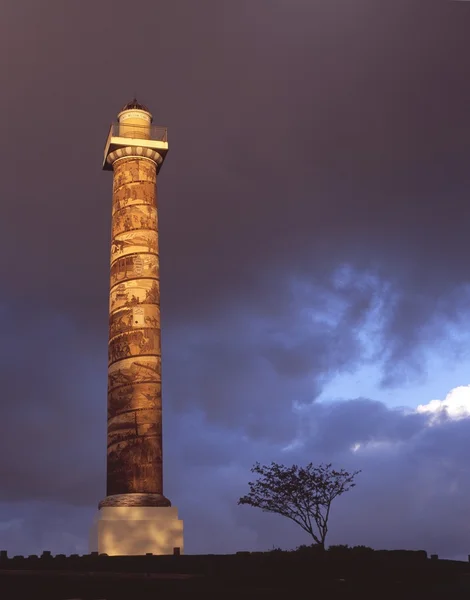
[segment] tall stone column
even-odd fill
[[[119,122],[112,126],[105,150],[104,169],[113,171],[113,186],[109,318],[108,373],[107,480],[107,495],[99,504],[100,511],[92,533],[91,545],[99,551],[111,554],[168,554],[176,547],[183,549],[183,526],[170,502],[163,494],[162,409],[159,255],[157,195],[156,190],[157,174],[168,149],[165,129],[151,126],[152,116],[145,107],[133,100],[118,116]]]
[[[170,506],[170,502],[163,495],[161,365],[160,305],[158,240],[158,218],[156,198],[156,161],[149,158],[127,156],[113,160],[113,189],[109,337],[107,473],[107,497],[99,506]]]

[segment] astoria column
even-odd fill
[[[107,497],[99,503],[99,507],[170,507],[171,503],[163,494],[161,352],[159,258],[157,194],[157,176],[168,150],[167,129],[152,125],[152,115],[146,107],[134,100],[125,106],[118,116],[118,123],[112,125],[106,146],[103,169],[113,171],[113,185],[109,316],[107,462]]]
[[[90,533],[90,551],[115,555],[169,554],[183,551],[183,521],[178,518],[178,511],[163,494],[161,351],[158,219],[156,187],[157,177],[168,150],[167,129],[152,124],[152,115],[146,107],[133,99],[118,115],[118,122],[112,125],[105,146],[103,169],[113,171],[113,185],[109,315],[107,460],[107,495],[101,502]]]

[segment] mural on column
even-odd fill
[[[158,252],[158,221],[156,201],[156,164],[150,160],[129,157],[118,160],[114,163],[110,284],[108,367],[108,418],[107,495],[141,493],[162,494],[162,484],[161,356],[159,267]]]

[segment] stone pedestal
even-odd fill
[[[150,553],[157,555],[174,554],[174,548],[178,548],[183,555],[183,521],[178,518],[177,507],[102,507],[96,516],[92,528],[90,538],[90,552],[96,551],[110,555],[143,555]]]

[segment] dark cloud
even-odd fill
[[[330,543],[366,544],[375,547],[425,549],[442,555],[467,557],[467,531],[462,525],[469,517],[464,499],[468,493],[469,479],[465,456],[468,451],[469,418],[456,421],[445,419],[431,428],[423,415],[410,414],[402,410],[389,410],[382,403],[361,399],[330,405],[313,405],[307,420],[310,427],[302,446],[289,452],[276,452],[271,448],[271,456],[284,462],[331,461],[352,470],[363,469],[357,477],[357,487],[337,501],[332,512]],[[248,523],[257,533],[258,547],[266,548],[269,543],[282,546],[284,538],[294,545],[307,542],[307,537],[293,527],[288,532],[278,528],[280,519],[259,517],[251,513],[240,516],[241,524]],[[240,481],[240,489],[246,489],[246,481]]]
[[[452,285],[465,280],[462,247],[465,241],[467,162],[466,125],[469,94],[465,23],[457,7],[394,3],[379,8],[371,2],[354,2],[355,10],[318,2],[242,3],[233,8],[208,1],[197,11],[188,1],[168,8],[143,1],[139,12],[148,16],[122,50],[118,41],[126,9],[104,2],[90,12],[52,2],[40,20],[30,5],[31,19],[21,20],[24,8],[12,8],[5,44],[24,40],[22,52],[10,52],[5,70],[12,92],[4,97],[2,110],[9,115],[3,161],[7,172],[5,196],[12,198],[9,220],[3,224],[7,236],[20,228],[43,265],[55,262],[59,250],[68,275],[55,300],[82,319],[99,322],[105,294],[109,215],[110,177],[98,171],[108,122],[135,87],[154,108],[156,119],[169,125],[172,148],[161,179],[162,278],[165,282],[163,301],[167,319],[195,318],[231,304],[284,305],[282,288],[292,270],[308,278],[327,278],[338,261],[380,267],[382,276],[421,289],[420,312],[429,314],[426,298],[435,296],[443,281]],[[53,282],[53,268],[30,270],[25,262],[17,268],[22,289],[44,301]],[[41,133],[41,159],[27,151],[19,161],[7,143],[27,145],[33,125]],[[401,335],[413,329],[414,313],[404,300],[390,326]],[[38,220],[48,225],[49,236],[36,226]],[[83,253],[83,235],[89,247]]]
[[[106,380],[98,375],[106,370],[105,349],[94,336],[83,334],[63,315],[50,316],[38,320],[28,313],[4,309],[0,318],[3,342],[0,352],[2,371],[1,380],[2,418],[0,422],[0,476],[3,482],[0,492],[0,501],[51,500],[70,503],[77,506],[96,503],[96,495],[104,492],[105,450],[104,428],[106,421]],[[71,363],[70,355],[77,357]]]
[[[381,403],[365,399],[332,404],[312,405],[306,417],[310,428],[301,445],[290,450],[282,449],[277,442],[256,441],[232,430],[208,424],[196,412],[179,420],[171,419],[167,444],[168,453],[166,486],[170,496],[178,499],[177,505],[186,523],[187,552],[229,552],[245,548],[264,550],[274,546],[287,548],[308,542],[308,537],[290,522],[274,515],[267,515],[250,508],[237,506],[236,500],[246,491],[250,465],[256,460],[292,462],[329,461],[351,470],[361,469],[356,488],[335,502],[331,518],[330,543],[366,544],[374,547],[423,549],[450,557],[465,557],[468,552],[466,528],[461,525],[469,520],[466,498],[470,492],[467,461],[470,419],[466,418],[456,421],[444,418],[431,427],[428,418],[401,410],[388,409]],[[14,552],[37,552],[46,547],[55,551],[84,552],[86,548],[83,531],[87,529],[94,510],[61,504],[58,494],[47,502],[24,501],[0,506],[0,528],[4,542]],[[50,475],[51,466],[41,464],[43,477]]]
[[[209,422],[243,431],[252,438],[264,437],[268,439],[288,442],[295,433],[296,418],[292,411],[292,403],[309,404],[317,397],[324,385],[340,372],[353,369],[367,359],[358,333],[369,317],[373,307],[370,298],[370,285],[364,286],[362,281],[337,281],[335,292],[318,285],[292,285],[288,311],[262,318],[260,314],[240,314],[213,320],[202,327],[182,327],[176,331],[169,329],[168,337],[164,337],[165,397],[174,410],[183,411],[196,407],[202,409]]]
[[[361,483],[338,513],[334,541],[425,547],[456,554],[464,550],[465,496],[465,421],[425,428],[423,415],[406,415],[367,398],[329,406],[312,403],[333,378],[364,365],[378,365],[383,387],[399,387],[427,377],[423,364],[430,348],[454,362],[467,359],[468,269],[470,50],[467,3],[282,0],[135,2],[110,1],[73,3],[12,0],[5,5],[0,26],[0,74],[6,91],[0,98],[3,217],[0,221],[2,297],[0,301],[2,418],[0,425],[1,522],[5,545],[37,549],[43,544],[73,552],[83,544],[82,533],[104,491],[106,352],[111,176],[99,170],[108,124],[134,93],[152,108],[157,123],[169,126],[170,151],[159,181],[167,493],[181,509],[187,525],[188,551],[217,551],[305,542],[280,520],[234,507],[254,461],[329,458],[364,467]],[[351,446],[376,440],[383,445],[351,453]],[[453,516],[446,530],[445,505]]]
[[[324,452],[348,451],[357,443],[367,444],[377,439],[383,442],[395,443],[408,441],[423,428],[425,420],[423,415],[412,414],[404,416],[401,409],[391,410],[387,409],[383,403],[366,399],[357,399],[355,400],[345,401],[326,406],[322,404],[316,407],[313,411],[314,419],[310,413],[308,422],[314,431],[306,432],[311,440],[309,444],[312,450],[319,449]]]

